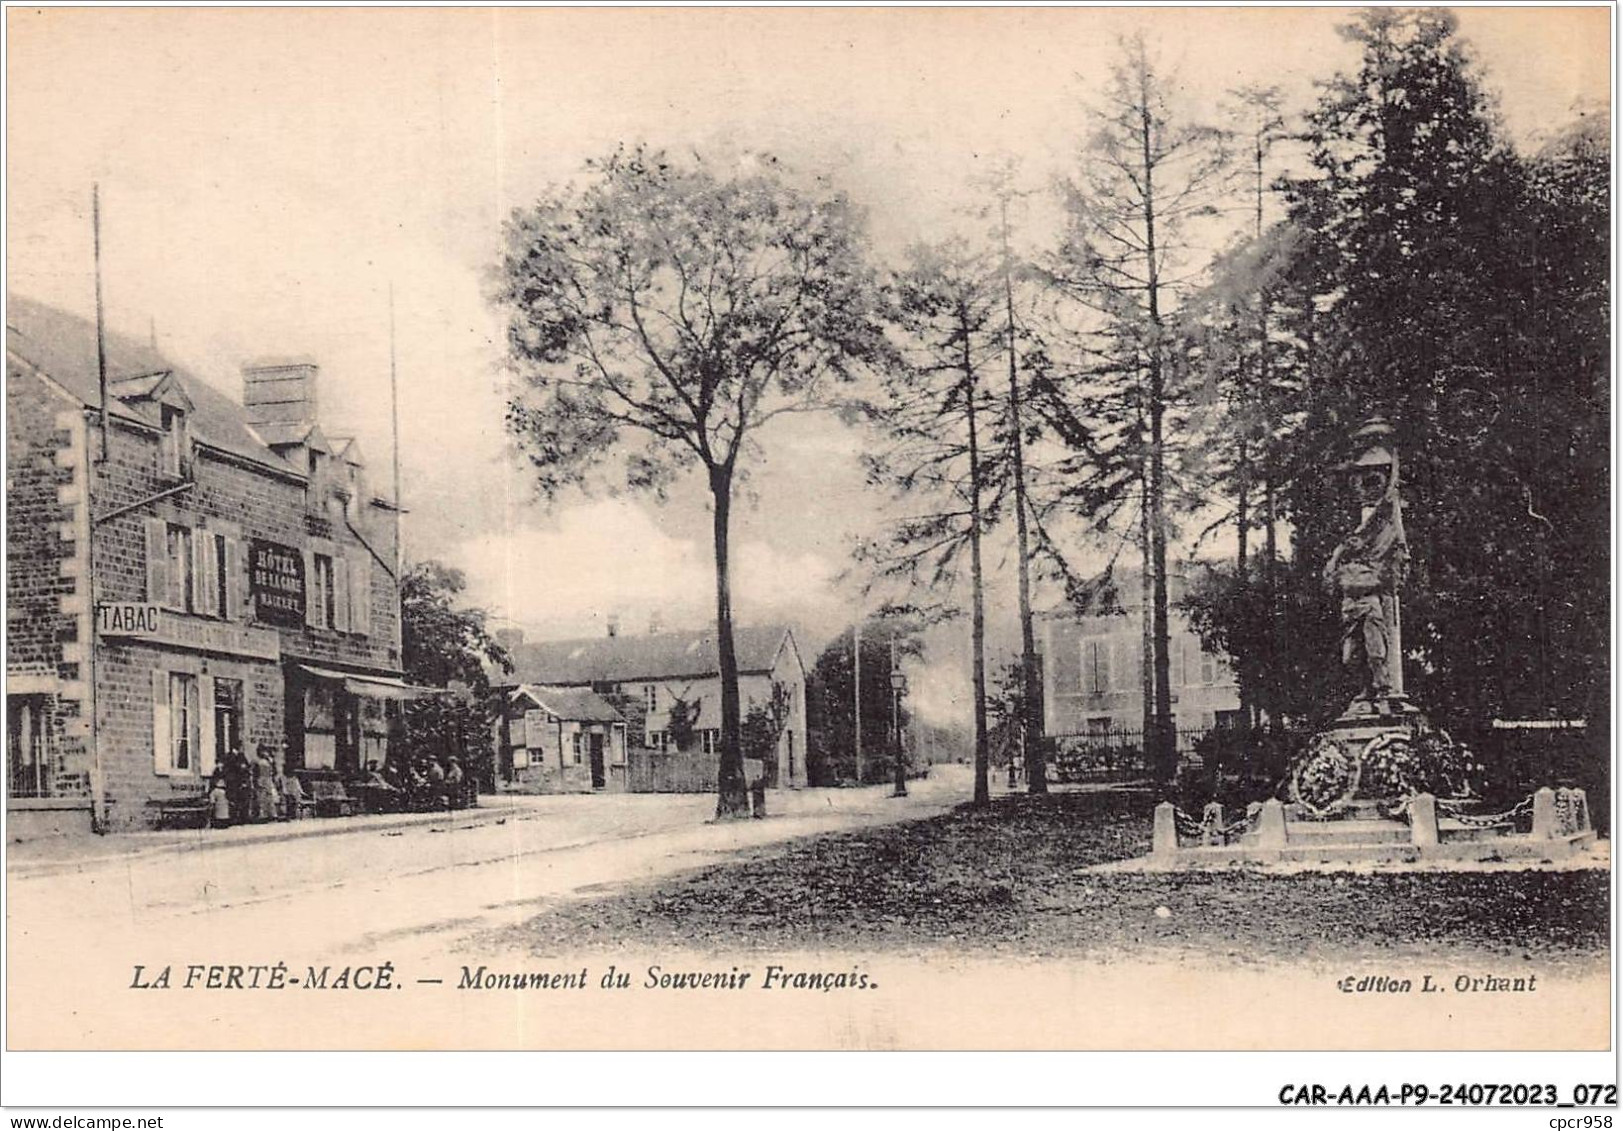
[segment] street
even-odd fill
[[[970,797],[968,767],[944,766],[912,785],[907,799],[891,798],[889,785],[853,790],[772,791],[767,819],[710,824],[715,798],[697,794],[564,795],[487,799],[487,807],[406,825],[370,829],[364,822],[321,821],[323,835],[267,840],[231,839],[257,830],[202,831],[179,837],[122,837],[124,852],[53,865],[46,845],[13,853],[8,866],[8,928],[12,971],[60,971],[70,957],[77,959],[71,988],[85,993],[81,1015],[107,1014],[108,995],[130,987],[138,963],[150,974],[167,964],[284,962],[299,971],[310,965],[389,961],[404,973],[452,967],[446,956],[472,934],[524,921],[553,900],[663,875],[805,836],[938,813]],[[28,1045],[27,1027],[43,1023],[50,1032],[64,1015],[63,983],[56,979],[20,976],[12,980],[10,1006],[13,1040]],[[88,842],[79,851],[102,849],[106,842]],[[297,824],[274,831],[305,832]]]
[[[882,923],[848,925],[870,944],[838,948],[743,949],[694,914],[691,936],[661,944],[634,937],[583,903],[577,939],[537,950],[517,928],[573,897],[607,894],[682,871],[767,854],[755,867],[769,867],[788,840],[941,814],[970,797],[969,768],[938,765],[900,801],[888,789],[774,791],[771,818],[712,825],[709,795],[537,796],[403,825],[381,818],[305,823],[321,835],[293,826],[99,840],[78,845],[85,858],[52,863],[44,847],[27,846],[8,860],[9,1038],[13,1048],[159,1049],[554,1048],[1029,1048],[1033,1031],[1067,1047],[1239,1047],[1306,1008],[1344,1011],[1333,1042],[1344,1048],[1445,1047],[1462,1031],[1491,1032],[1518,1047],[1593,1047],[1608,1031],[1604,968],[1525,965],[1539,975],[1536,1010],[1513,994],[1450,995],[1446,1011],[1408,994],[1400,1001],[1350,998],[1339,989],[1348,975],[1502,973],[1428,947],[1372,953],[1360,961],[1220,964],[1201,948],[1067,959],[949,947],[926,956],[890,952]],[[987,910],[964,909],[966,937]],[[1288,1027],[1260,1044],[1291,1047]]]

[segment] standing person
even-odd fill
[[[253,819],[257,821],[269,821],[276,818],[280,809],[280,799],[277,794],[271,757],[267,748],[261,746],[253,762],[252,773],[254,797],[253,808]]]
[[[428,762],[427,775],[429,795],[435,809],[448,808],[448,799],[446,795],[446,787],[447,773],[436,757]]]
[[[464,774],[459,761],[455,758],[451,758],[445,777],[446,792],[448,800],[448,807],[452,809],[460,809],[465,807],[466,801],[464,787]]]
[[[217,828],[228,827],[231,823],[231,810],[223,772],[217,770],[211,779],[211,785],[208,797],[211,809],[210,825]]]
[[[224,786],[228,801],[230,816],[240,823],[248,820],[252,795],[251,773],[246,755],[240,747],[233,747],[224,758]]]

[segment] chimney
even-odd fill
[[[267,359],[246,363],[242,368],[244,387],[243,400],[249,425],[257,427],[263,425],[307,425],[316,423],[318,365],[308,357],[307,358]]]
[[[618,636],[619,628],[619,616],[611,614],[607,619],[607,633],[608,637],[613,638]]]
[[[495,631],[494,636],[496,642],[506,649],[510,651],[524,644],[524,631],[520,628],[502,628]]]

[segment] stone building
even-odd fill
[[[400,604],[395,570],[399,510],[371,490],[355,443],[326,437],[316,418],[317,366],[301,359],[245,366],[240,404],[135,340],[107,335],[105,418],[99,388],[95,326],[81,318],[11,295],[7,315],[8,820],[14,833],[152,825],[168,804],[203,796],[211,773],[247,754],[311,779],[342,776],[384,759],[399,725],[398,701],[417,693],[401,680]]]
[[[504,787],[514,791],[555,792],[628,791],[627,722],[615,706],[589,688],[537,687],[523,685],[508,695],[503,744]]]
[[[713,631],[621,633],[616,629],[604,637],[527,643],[509,633],[504,639],[515,665],[507,687],[510,696],[519,684],[536,688],[587,689],[603,697],[626,723],[632,790],[714,790],[721,724],[719,663]],[[763,767],[769,786],[798,788],[806,784],[805,670],[791,629],[781,624],[737,628],[734,632],[742,716],[754,705],[775,705],[782,715],[775,757]],[[514,738],[512,709],[497,742],[500,776],[509,784],[516,779],[515,758],[525,758]],[[690,714],[691,749],[678,752],[671,736],[671,716],[678,705]]]
[[[1085,612],[1051,616],[1043,623],[1041,636],[1046,734],[1058,736],[1136,731],[1142,727],[1144,642],[1140,580],[1136,573],[1126,573]],[[1238,723],[1240,704],[1236,679],[1225,657],[1205,650],[1177,605],[1184,591],[1184,579],[1175,573],[1169,576],[1169,681],[1174,717],[1181,741],[1193,733]]]

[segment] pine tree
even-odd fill
[[[1170,527],[1169,415],[1177,409],[1178,377],[1186,365],[1175,345],[1175,324],[1181,292],[1198,266],[1186,237],[1191,224],[1210,212],[1227,157],[1214,130],[1179,120],[1168,86],[1141,34],[1125,40],[1077,174],[1067,187],[1068,234],[1054,278],[1101,319],[1102,366],[1090,367],[1103,382],[1087,406],[1071,413],[1076,419],[1105,421],[1119,430],[1098,476],[1088,476],[1099,487],[1112,486],[1112,496],[1099,496],[1100,511],[1117,510],[1136,489],[1147,602],[1146,733],[1153,764],[1164,779],[1170,779],[1176,761],[1169,674],[1167,547]],[[1095,435],[1087,447],[1097,454],[1107,451]]]
[[[911,248],[908,265],[894,277],[892,321],[903,359],[886,376],[883,394],[869,409],[886,436],[882,447],[868,456],[870,480],[893,488],[912,512],[893,523],[884,537],[861,548],[880,576],[903,580],[938,603],[949,598],[961,570],[969,571],[975,752],[974,804],[990,803],[985,642],[985,595],[983,545],[988,530],[1001,516],[1008,494],[1007,447],[990,441],[992,429],[1005,407],[988,383],[994,366],[1004,358],[1005,334],[1000,264],[994,257],[973,253],[961,240],[937,246]]]

